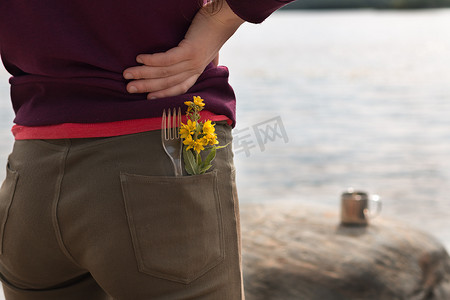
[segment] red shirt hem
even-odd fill
[[[77,138],[109,137],[143,132],[148,131],[161,129],[161,117],[149,118],[99,123],[67,123],[45,126],[28,126],[14,125],[11,130],[16,140],[35,139],[54,139]],[[201,119],[204,120],[208,119],[212,121],[226,121],[230,126],[232,122],[226,115],[216,115],[208,111],[201,111]],[[186,122],[186,116],[182,116],[182,122]]]

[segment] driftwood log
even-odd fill
[[[339,225],[339,211],[324,207],[293,204],[246,204],[241,206],[244,282],[247,300],[386,300],[404,299],[409,300],[450,300],[450,259],[443,245],[430,235],[400,222],[380,217],[366,227],[346,227]]]

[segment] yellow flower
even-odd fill
[[[187,120],[186,124],[182,123],[179,132],[182,139],[183,137],[184,150],[183,157],[186,164],[185,168],[189,175],[201,174],[205,173],[212,165],[211,164],[216,155],[216,150],[227,146],[215,146],[220,143],[217,139],[217,135],[215,132],[215,124],[213,124],[211,120],[201,121],[200,111],[204,109],[205,104],[203,99],[199,96],[193,96],[192,101],[186,101],[183,103],[187,106],[187,110],[186,114]],[[204,159],[200,155],[204,149]]]
[[[179,130],[179,132],[181,136],[183,139],[190,135],[192,135],[194,130],[195,130],[197,125],[196,122],[189,119],[187,120],[187,124],[181,123],[181,127]]]
[[[215,124],[213,124],[212,125],[211,120],[206,121],[203,125],[203,133],[207,135],[208,134],[213,134],[215,131],[215,127],[214,129]]]
[[[188,106],[187,111],[187,112],[191,112],[192,110],[192,106],[195,104],[191,101],[185,101],[184,104]]]
[[[204,146],[206,145],[204,142],[203,138],[201,139],[195,140],[194,143],[193,147],[196,152],[199,153],[203,150],[204,150]]]
[[[194,104],[200,107],[202,107],[206,105],[202,102],[205,101],[199,96],[193,96]]]
[[[204,151],[204,146],[207,145],[207,141],[204,140],[204,138],[194,140],[191,135],[189,135],[184,139],[183,144],[185,144],[187,146],[186,150],[193,149],[198,153],[200,153],[203,149]]]
[[[186,150],[192,149],[195,143],[195,142],[192,137],[193,136],[189,135],[184,138],[183,143],[184,144],[189,147],[186,148]]]
[[[214,133],[209,133],[207,134],[202,138],[205,139],[206,143],[206,145],[215,145],[219,143],[217,140],[217,135]]]

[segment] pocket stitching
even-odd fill
[[[18,172],[13,170],[9,168],[9,164],[8,162],[7,169],[7,173],[4,184],[10,175],[14,177],[10,178],[11,184],[9,193],[7,201],[8,201],[6,207],[5,212],[0,224],[0,255],[4,254],[3,253],[3,247],[4,241],[5,229],[9,215],[9,213],[12,203],[16,189],[18,178]]]
[[[202,276],[222,262],[225,258],[224,239],[224,234],[222,212],[218,187],[218,178],[215,170],[206,174],[200,175],[179,177],[161,176],[151,176],[132,174],[121,172],[120,177],[126,213],[133,246],[138,266],[140,272],[151,275],[156,277],[186,284],[189,284]],[[132,205],[128,199],[130,199],[128,184],[129,181],[142,182],[155,182],[156,179],[161,183],[167,184],[169,180],[186,179],[190,178],[191,182],[195,182],[195,177],[205,175],[213,173],[213,191],[216,204],[215,207],[217,218],[217,224],[219,236],[219,248],[220,246],[219,256],[214,260],[210,262],[202,269],[196,271],[189,275],[190,277],[183,278],[179,276],[169,274],[158,271],[151,270],[150,267],[147,267],[144,261],[142,246],[138,238],[135,219],[132,212]]]

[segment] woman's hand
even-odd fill
[[[179,95],[185,93],[193,86],[208,64],[213,61],[217,66],[218,60],[218,52],[223,45],[234,33],[244,21],[235,14],[224,0],[222,6],[218,12],[212,12],[209,4],[200,9],[194,18],[188,30],[184,39],[175,47],[163,53],[149,54],[141,54],[137,56],[136,61],[142,65],[133,67],[126,69],[123,73],[124,78],[132,81],[128,83],[127,88],[128,92],[133,93],[148,93],[147,99],[152,99]]]

